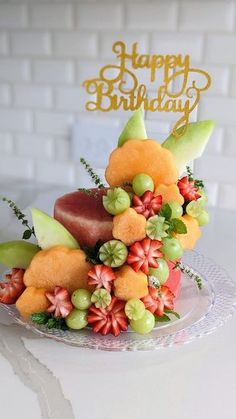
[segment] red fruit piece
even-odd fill
[[[164,304],[161,298],[160,297],[157,289],[152,287],[150,287],[148,288],[149,292],[147,296],[146,296],[141,299],[145,306],[145,308],[154,314],[154,313],[158,316],[162,316],[164,313]]]
[[[54,216],[78,241],[81,247],[88,247],[93,248],[96,244],[98,240],[105,242],[112,239],[113,217],[104,209],[102,201],[102,197],[107,193],[107,189],[96,189],[96,188],[84,192],[82,191],[72,192],[61,197],[56,200],[54,210]]]
[[[64,318],[68,316],[73,309],[73,306],[71,302],[70,295],[66,288],[60,287],[61,286],[56,286],[53,293],[47,292],[45,294],[47,298],[51,303],[47,310],[48,313],[52,313],[55,317],[60,317]]]
[[[24,291],[25,287],[23,280],[25,270],[21,269],[13,268],[11,274],[9,274],[5,275],[6,279],[6,282],[0,282],[0,303],[7,304],[15,304],[16,301]]]
[[[114,272],[110,267],[100,264],[102,265],[95,265],[88,273],[88,285],[96,285],[96,288],[104,288],[108,291],[110,292],[111,290],[111,286],[113,281],[116,277]]]
[[[188,176],[185,176],[178,181],[177,185],[179,189],[181,194],[184,198],[187,201],[191,201],[196,200],[202,196],[198,193],[199,188],[195,187],[194,181],[189,181],[189,180]]]
[[[157,196],[153,196],[155,195],[150,191],[146,191],[141,197],[134,195],[132,201],[132,205],[135,210],[138,214],[142,214],[146,219],[158,213],[162,205],[162,197],[161,195]]]
[[[149,267],[158,268],[158,261],[155,259],[164,255],[158,250],[162,245],[161,241],[155,240],[151,240],[150,238],[146,238],[141,241],[135,242],[129,249],[129,253],[127,259],[127,263],[132,266],[132,267],[136,273],[141,269],[148,276]]]
[[[145,306],[145,308],[153,313],[158,316],[163,316],[164,312],[164,309],[173,310],[174,308],[174,303],[173,301],[175,297],[173,293],[169,290],[169,288],[165,286],[161,286],[159,290],[155,288],[151,287],[148,288],[149,292],[149,294],[141,299]]]
[[[88,324],[92,324],[93,331],[96,333],[101,333],[102,335],[106,335],[111,332],[114,336],[118,336],[121,331],[126,331],[128,327],[128,320],[126,315],[124,311],[125,304],[126,302],[120,300],[113,296],[110,305],[106,309],[102,308],[97,308],[93,305],[90,307],[88,316],[87,317]]]

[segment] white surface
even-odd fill
[[[79,349],[36,337],[22,328],[12,325],[5,313],[0,312],[0,354],[1,379],[5,388],[0,394],[0,405],[11,404],[12,417],[8,413],[1,414],[1,419],[15,419],[19,417],[20,403],[25,402],[24,419],[36,418],[40,407],[43,419],[139,419],[160,417],[166,419],[235,419],[236,338],[235,334],[236,316],[215,333],[185,346],[164,349],[156,352],[138,353],[113,353]],[[226,268],[235,280],[236,228],[234,212],[222,210],[212,212],[212,223],[205,231],[197,249],[210,257]],[[9,183],[5,181],[4,186],[0,186],[0,193],[6,192],[17,200],[21,206],[23,202],[30,206],[36,204],[44,210],[49,211],[56,196],[62,194],[62,189],[47,188],[43,193],[41,187]],[[16,236],[16,230],[19,234],[21,229],[4,207],[0,204],[0,241]],[[5,357],[9,360],[17,376],[12,376],[12,370],[6,365]],[[38,399],[38,404],[26,386],[32,388]],[[18,404],[14,398],[15,392],[20,399]],[[6,391],[9,381],[11,385],[11,391]],[[32,405],[36,410],[32,416]]]
[[[138,42],[140,52],[147,53],[190,54],[193,67],[199,67],[209,72],[212,77],[212,85],[209,91],[203,93],[200,101],[198,117],[216,119],[218,134],[212,136],[211,143],[205,155],[210,157],[209,161],[204,160],[204,167],[207,167],[206,180],[210,181],[210,174],[222,171],[223,175],[215,181],[213,205],[236,209],[236,200],[234,190],[236,183],[235,165],[236,157],[236,120],[235,116],[236,100],[236,0],[157,0],[118,0],[114,1],[104,0],[91,1],[79,0],[48,0],[40,1],[18,0],[0,1],[0,175],[19,177],[47,183],[49,178],[51,183],[77,186],[77,163],[73,161],[69,143],[73,122],[86,116],[90,118],[89,126],[96,125],[96,115],[101,119],[105,115],[85,112],[85,103],[90,99],[82,85],[84,80],[96,77],[101,67],[115,62],[115,57],[111,49],[113,43],[118,40],[125,41],[129,49],[134,42]],[[152,123],[153,129],[147,129],[149,135],[160,140],[169,133],[171,118],[177,119],[177,114],[167,115],[147,112],[147,121]],[[88,128],[87,137],[96,145],[103,162],[108,160],[108,152],[105,140],[102,147],[93,129]],[[124,122],[128,117],[128,112],[119,111],[106,114],[111,121],[117,118]],[[142,81],[146,82],[149,90],[155,90],[146,76],[145,69],[142,69]],[[157,80],[161,83],[162,73],[159,69]],[[28,140],[17,141],[28,136],[31,143],[28,147]],[[42,148],[38,154],[40,135]],[[163,132],[163,121],[167,127]],[[47,170],[47,177],[41,173]],[[224,202],[221,196],[226,196]],[[137,70],[138,78],[141,73]],[[47,150],[54,150],[53,154]]]

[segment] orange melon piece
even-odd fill
[[[164,203],[177,202],[181,205],[183,205],[184,201],[184,199],[182,195],[180,194],[178,186],[175,184],[169,185],[159,184],[155,189],[154,194],[155,196],[160,195],[162,196],[163,202]]]
[[[53,291],[56,286],[64,287],[71,293],[78,288],[93,289],[93,287],[87,285],[87,276],[88,272],[92,267],[92,265],[86,261],[86,255],[81,249],[70,249],[63,246],[56,246],[51,248],[43,250],[37,253],[24,275],[24,282],[26,286],[33,286],[37,288],[45,288],[49,291]]]
[[[16,307],[23,318],[28,318],[34,313],[41,312],[45,312],[51,303],[48,300],[45,295],[46,289],[44,288],[27,287],[25,290],[18,299],[16,303]]]
[[[173,156],[170,151],[162,147],[157,141],[149,139],[150,140],[136,140],[128,141],[113,151],[110,156],[109,163],[106,169],[105,175],[108,183],[112,187],[120,185],[124,182],[132,182],[134,176],[140,173],[145,173],[152,177],[155,185],[162,184],[172,184],[176,182],[178,177],[178,173]]]
[[[135,272],[129,265],[124,265],[116,271],[116,278],[114,282],[114,293],[117,298],[121,299],[126,301],[132,298],[141,298],[148,294],[148,285],[147,276],[141,271]]]
[[[125,245],[130,245],[136,241],[142,240],[146,235],[146,229],[145,231],[146,223],[146,219],[143,215],[139,214],[132,208],[128,208],[122,213],[113,217],[113,228],[112,233],[114,238],[122,241]]]
[[[180,218],[184,223],[185,224],[187,229],[187,233],[185,234],[176,234],[175,236],[179,241],[184,249],[193,249],[195,246],[197,241],[200,237],[202,233],[200,228],[196,219],[186,214]]]

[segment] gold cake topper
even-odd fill
[[[109,64],[102,67],[97,78],[84,81],[83,85],[86,89],[87,93],[94,96],[93,100],[88,101],[85,106],[88,111],[95,111],[100,110],[104,112],[121,109],[134,111],[142,107],[144,111],[155,112],[173,112],[182,114],[173,127],[173,133],[176,137],[180,137],[186,130],[189,123],[189,118],[191,113],[196,107],[200,99],[201,92],[205,91],[210,87],[211,81],[211,77],[206,71],[196,68],[190,68],[190,55],[184,55],[138,54],[138,43],[133,43],[131,53],[127,53],[127,48],[125,43],[119,40],[113,44],[112,49],[119,61],[119,64]],[[152,99],[148,95],[148,89],[145,84],[139,83],[136,70],[145,69],[149,71],[150,86],[150,90],[155,90],[155,95]],[[162,70],[163,76],[162,82],[158,84],[160,70]],[[172,86],[175,82],[175,91],[172,91]],[[197,76],[197,80],[193,79]]]

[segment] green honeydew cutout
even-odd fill
[[[120,147],[126,142],[129,140],[136,139],[143,140],[147,139],[147,135],[144,121],[143,114],[141,109],[137,109],[128,121],[123,130],[118,140],[118,147]]]
[[[110,240],[102,245],[99,250],[99,259],[106,265],[110,267],[115,268],[122,266],[125,262],[127,258],[128,254],[128,252],[127,248],[124,243],[118,240]]]
[[[191,161],[201,156],[203,153],[214,128],[214,122],[211,120],[204,121],[194,122],[189,124],[185,133],[181,137],[177,138],[172,134],[163,142],[162,147],[166,148],[173,154],[179,174],[183,173],[187,164]],[[182,130],[182,126],[176,131],[178,132]]]
[[[32,208],[31,211],[34,227],[35,234],[39,245],[42,249],[46,249],[54,246],[61,245],[73,249],[80,248],[79,244],[67,229],[60,223],[52,217],[43,212],[36,208]]]
[[[27,269],[36,253],[40,251],[40,249],[37,245],[21,240],[17,240],[15,241],[11,241],[0,244],[0,263],[12,269],[12,268]]]

